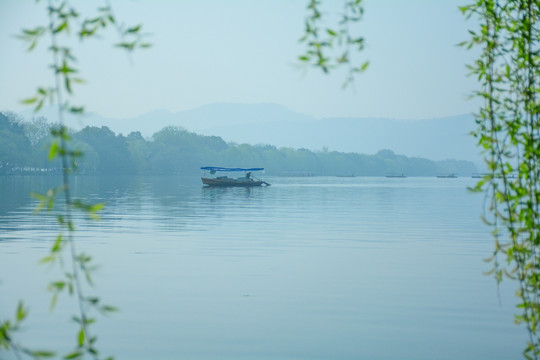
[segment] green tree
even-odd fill
[[[138,132],[132,132],[127,136],[126,141],[131,161],[133,165],[136,172],[141,173],[147,172],[149,168],[148,160],[149,154],[149,146],[147,142],[143,137],[141,133],[137,131]]]
[[[92,286],[91,271],[93,267],[90,255],[77,251],[74,236],[75,227],[72,215],[73,210],[81,210],[87,213],[93,218],[97,217],[96,212],[102,208],[102,204],[91,205],[72,198],[69,175],[74,171],[81,156],[81,151],[73,148],[68,131],[63,122],[64,112],[80,113],[84,108],[71,105],[68,100],[73,91],[73,86],[82,81],[75,66],[76,59],[70,48],[60,43],[60,34],[70,35],[73,29],[80,27],[76,33],[81,40],[94,36],[101,30],[107,27],[113,27],[120,33],[122,40],[116,46],[130,51],[138,47],[147,47],[140,35],[141,25],[125,28],[118,25],[109,6],[98,8],[98,16],[83,18],[78,11],[65,1],[48,0],[45,10],[49,19],[48,24],[30,29],[23,29],[20,38],[28,44],[28,49],[33,50],[47,35],[50,39],[49,50],[52,56],[52,63],[50,67],[54,76],[54,87],[38,87],[34,96],[24,100],[25,104],[33,105],[36,111],[49,102],[58,107],[59,127],[52,129],[51,134],[54,138],[48,151],[49,159],[60,158],[62,172],[62,185],[55,189],[51,189],[45,194],[33,194],[40,202],[37,210],[44,209],[53,210],[56,196],[61,193],[64,195],[64,208],[57,216],[61,231],[54,242],[49,255],[41,261],[45,263],[54,263],[61,267],[65,277],[49,284],[48,288],[52,295],[51,307],[54,307],[58,295],[66,291],[76,299],[79,312],[72,318],[79,326],[76,336],[76,343],[73,351],[65,355],[64,359],[82,359],[85,355],[98,360],[99,354],[96,345],[97,337],[91,334],[90,326],[95,320],[90,314],[90,310],[105,313],[113,311],[113,307],[103,305],[98,297],[87,296],[83,288],[83,281]],[[0,321],[0,350],[11,349],[18,359],[24,354],[34,358],[50,357],[56,355],[50,351],[33,351],[17,343],[14,336],[20,327],[27,314],[27,310],[21,301],[16,311],[14,321],[4,320]],[[69,253],[71,264],[65,265],[60,256],[64,250]]]
[[[467,17],[473,16],[479,20],[479,28],[471,32],[471,39],[461,44],[469,48],[477,47],[481,49],[481,54],[469,68],[479,80],[480,89],[474,93],[476,97],[483,99],[484,104],[476,115],[477,129],[473,133],[482,149],[489,172],[476,186],[476,191],[483,191],[490,196],[490,216],[484,220],[493,227],[495,243],[494,255],[489,259],[493,265],[492,272],[500,283],[504,276],[518,281],[519,287],[517,294],[520,300],[518,307],[522,312],[516,316],[516,322],[525,324],[529,334],[528,344],[524,352],[525,358],[536,359],[540,356],[540,215],[540,101],[540,3],[536,0],[509,0],[503,1],[479,0],[460,8]]]
[[[343,1],[343,11],[340,15],[340,22],[335,26],[331,27],[322,27],[325,22],[325,11],[322,10],[323,5],[321,0],[310,0],[307,7],[308,15],[305,20],[305,32],[299,41],[306,46],[305,51],[298,59],[303,63],[318,68],[326,74],[339,67],[346,67],[348,71],[346,79],[343,86],[346,87],[353,83],[355,75],[359,74],[367,69],[369,62],[357,60],[358,54],[364,49],[364,38],[353,33],[352,25],[359,22],[362,18],[364,12],[362,4],[362,0],[351,0]]]
[[[474,47],[481,49],[481,54],[469,68],[472,74],[479,79],[480,89],[473,94],[485,102],[476,115],[477,130],[473,132],[483,153],[489,172],[476,186],[474,190],[485,192],[490,198],[490,217],[484,219],[492,228],[496,247],[490,260],[493,264],[492,272],[499,282],[505,276],[518,281],[521,314],[516,315],[516,322],[525,324],[529,334],[529,339],[524,354],[526,358],[537,359],[540,355],[540,218],[539,214],[540,190],[540,86],[540,2],[536,0],[476,0],[460,9],[468,17],[474,16],[480,27],[471,31],[471,39],[460,44],[470,49]],[[359,20],[363,13],[361,1],[344,1],[345,9],[357,15],[352,17],[352,23],[346,15],[337,28],[322,28],[321,0],[311,0],[308,6],[305,34],[301,41],[307,44],[307,52],[300,56],[300,60],[328,72],[338,65],[350,63],[350,49],[361,51],[363,39],[345,35],[347,40],[336,43],[345,46],[344,62],[337,61],[330,65],[333,59],[331,55],[339,35],[349,34],[347,26]],[[379,157],[392,169],[404,165],[402,159],[387,153],[378,153]],[[351,83],[352,75],[366,68],[362,65],[350,71],[345,84]],[[505,258],[501,264],[500,257]]]
[[[28,138],[32,146],[36,144],[41,140],[49,136],[50,135],[51,127],[46,118],[42,117],[33,117],[31,121],[22,123],[26,137]]]
[[[99,173],[106,174],[127,174],[134,173],[134,166],[131,155],[129,151],[127,139],[121,135],[117,135],[105,125],[100,128],[96,127],[86,127],[73,135],[73,139],[81,141],[91,147],[98,156],[98,163],[94,165]],[[84,157],[80,162],[85,163]]]
[[[8,116],[0,113],[0,139],[3,139],[0,142],[0,174],[9,173],[18,168],[28,165],[30,157],[30,153],[22,149],[30,149],[30,143],[24,132],[24,128],[17,118],[14,114],[7,114]]]
[[[153,135],[149,160],[154,173],[189,173],[190,169],[198,168],[200,163],[199,158],[201,155],[194,146],[196,142],[197,135],[191,133],[180,127],[168,126]]]

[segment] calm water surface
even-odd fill
[[[203,188],[198,179],[171,177],[77,177],[72,181],[75,195],[92,202],[107,202],[100,222],[77,219],[77,238],[79,249],[92,255],[100,267],[95,276],[96,287],[87,291],[120,308],[121,312],[98,320],[94,328],[103,355],[113,354],[120,359],[519,359],[527,337],[523,329],[513,324],[515,286],[507,281],[498,289],[492,278],[481,274],[490,267],[481,260],[492,252],[491,234],[481,221],[484,196],[467,192],[466,187],[474,184],[474,179],[405,178],[267,178],[272,187],[247,189],[238,188],[222,189]],[[69,299],[60,299],[54,313],[48,312],[50,296],[45,290],[47,282],[58,278],[58,269],[36,264],[46,253],[59,230],[53,217],[44,213],[31,215],[36,203],[27,196],[30,191],[43,191],[57,184],[57,179],[46,177],[0,177],[0,318],[11,316],[19,299],[24,299],[32,309],[21,339],[31,347],[69,351],[75,342],[76,326],[68,321],[76,309]]]

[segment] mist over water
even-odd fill
[[[94,202],[107,202],[99,222],[76,219],[78,248],[92,255],[100,267],[95,277],[96,289],[87,289],[122,311],[98,320],[95,330],[103,355],[114,354],[117,359],[472,359],[519,359],[526,337],[524,329],[514,325],[514,284],[504,282],[499,290],[491,277],[481,274],[490,268],[481,260],[491,254],[493,245],[488,228],[480,221],[484,196],[467,192],[475,179],[404,178],[400,179],[357,177],[263,178],[273,185],[266,188],[204,188],[197,178],[163,177],[76,177],[72,183],[75,196]],[[54,218],[42,212],[31,216],[35,203],[21,194],[50,187],[54,177],[0,177],[0,314],[10,314],[20,298],[30,305],[31,312],[22,340],[37,348],[70,349],[74,342],[74,325],[67,322],[74,310],[72,301],[60,300],[54,314],[48,312],[50,297],[45,290],[47,281],[56,278],[56,270],[37,265],[37,260],[46,254],[58,231]]]

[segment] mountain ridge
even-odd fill
[[[66,125],[78,130],[86,126],[106,126],[115,132],[126,135],[137,130],[147,138],[167,126],[179,126],[189,131],[204,135],[219,136],[228,142],[258,144],[270,144],[279,147],[305,148],[312,150],[327,149],[333,151],[374,154],[383,149],[388,149],[407,156],[415,156],[439,160],[451,159],[468,160],[480,165],[481,160],[475,140],[469,133],[476,127],[472,115],[458,115],[428,119],[415,119],[401,120],[379,117],[327,117],[319,119],[309,115],[293,111],[282,105],[271,103],[245,104],[237,103],[214,103],[187,110],[176,112],[161,109],[157,109],[135,117],[121,119],[106,117],[93,113],[88,113],[81,117],[70,115],[66,116]],[[46,109],[40,113],[23,112],[21,115],[27,119],[42,115],[52,122],[56,120],[54,112]]]

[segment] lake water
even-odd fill
[[[273,185],[266,188],[202,188],[199,179],[172,177],[78,177],[73,180],[74,194],[91,202],[107,202],[99,222],[77,219],[76,237],[79,249],[91,254],[100,267],[95,276],[96,287],[86,291],[121,309],[93,325],[103,355],[113,354],[119,359],[519,359],[527,338],[524,329],[513,324],[515,284],[507,280],[498,288],[493,278],[482,273],[490,268],[483,260],[493,252],[490,230],[480,221],[485,197],[466,191],[476,179],[325,177],[295,178],[264,178]],[[57,270],[36,263],[46,255],[59,230],[53,217],[44,213],[32,214],[35,204],[28,196],[29,191],[42,191],[59,183],[53,177],[0,177],[0,318],[11,317],[20,298],[30,306],[30,315],[20,339],[29,347],[68,351],[75,343],[76,326],[68,321],[76,309],[72,300],[61,298],[54,313],[49,312],[50,295],[45,290],[47,282],[58,278]]]

